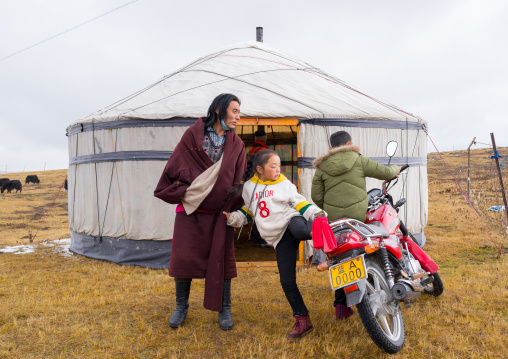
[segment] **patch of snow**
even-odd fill
[[[34,245],[20,245],[18,246],[8,246],[2,249],[0,249],[0,252],[5,253],[22,254],[31,253],[35,251],[36,246]]]
[[[42,245],[52,247],[55,249],[55,252],[60,254],[64,256],[69,256],[67,257],[73,256],[73,254],[70,250],[70,238],[66,239],[61,239],[50,241],[43,242]]]
[[[63,256],[72,257],[73,253],[70,250],[70,238],[66,239],[61,239],[50,241],[42,242],[41,244],[48,247],[53,247],[55,253],[59,254]],[[28,245],[8,246],[0,250],[1,254],[2,253],[25,254],[34,252],[37,246],[33,244]]]

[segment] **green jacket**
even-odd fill
[[[388,180],[400,173],[400,167],[396,165],[387,167],[362,156],[358,146],[353,145],[333,148],[326,154],[314,160],[313,165],[317,169],[312,182],[311,197],[315,204],[327,212],[329,221],[344,218],[351,218],[365,222],[368,203],[365,177],[373,177],[382,180]]]

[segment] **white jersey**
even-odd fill
[[[292,217],[301,215],[307,220],[312,220],[315,213],[320,212],[320,208],[306,201],[305,197],[298,193],[295,185],[288,180],[282,173],[277,180],[273,181],[269,180],[264,182],[259,179],[258,174],[255,174],[251,179],[244,184],[242,196],[245,204],[240,210],[231,213],[227,223],[229,225],[237,228],[254,219],[258,230],[262,238],[269,244],[275,248],[282,237]]]

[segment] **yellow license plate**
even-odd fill
[[[345,262],[335,265],[329,268],[330,279],[332,288],[333,290],[346,286],[366,277],[366,272],[363,255]]]

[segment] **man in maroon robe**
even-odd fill
[[[195,278],[205,278],[204,308],[219,312],[219,324],[222,330],[230,330],[234,324],[231,314],[231,279],[237,276],[233,241],[234,229],[226,225],[226,218],[222,212],[231,212],[240,208],[243,203],[241,196],[234,199],[228,195],[228,190],[233,186],[239,184],[246,167],[245,145],[233,130],[240,117],[240,101],[236,96],[229,94],[222,94],[214,99],[208,111],[207,117],[198,119],[196,123],[187,129],[170,157],[154,193],[155,196],[169,203],[177,205],[169,270],[169,275],[175,278],[176,298],[177,306],[169,322],[172,329],[182,325],[187,313],[191,280]]]

